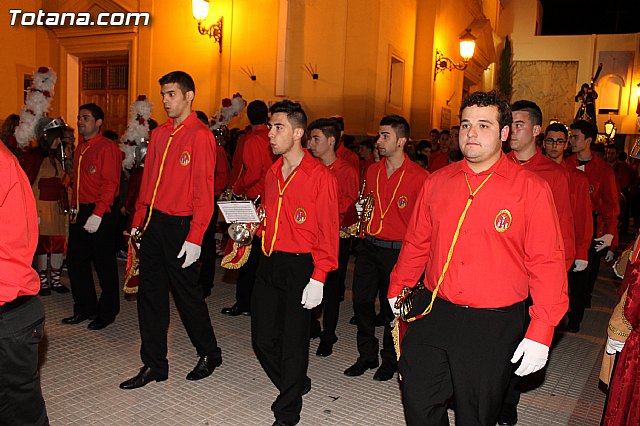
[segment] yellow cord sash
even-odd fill
[[[84,154],[92,147],[88,143],[84,143],[87,145],[81,149],[79,158],[78,163],[77,173],[76,190],[76,207],[75,212],[72,211],[70,214],[70,223],[75,224],[77,220],[77,215],[78,217],[80,203],[79,196],[80,181],[81,173],[81,165]]]
[[[262,251],[265,256],[270,257],[273,252],[274,247],[278,231],[278,227],[284,193],[289,185],[293,180],[298,171],[297,169],[293,174],[290,175],[285,184],[284,187],[281,187],[280,179],[277,179],[278,185],[279,195],[278,200],[277,211],[275,220],[274,225],[274,233],[271,240],[271,245],[268,253],[265,248],[265,242],[263,237],[262,240]],[[264,228],[266,231],[266,215],[263,221]]]
[[[144,233],[148,226],[152,215],[153,207],[155,203],[157,192],[162,175],[165,163],[169,148],[171,144],[173,137],[180,131],[184,128],[184,124],[181,124],[171,133],[163,154],[159,171],[157,179],[155,185],[153,193],[151,202],[149,208],[149,212],[147,216],[147,219],[142,229],[138,235],[140,236]]]
[[[474,191],[471,190],[471,186],[466,173],[464,174],[466,183],[469,190],[469,196],[464,209],[458,221],[457,227],[454,233],[453,239],[447,255],[447,258],[440,275],[436,286],[432,294],[430,303],[422,313],[411,318],[406,319],[406,322],[412,322],[425,316],[431,312],[433,305],[440,287],[443,281],[453,255],[454,250],[459,234],[462,225],[465,219],[466,214],[476,195],[489,179],[494,175],[492,171]]]
[[[371,217],[367,224],[367,228],[366,230],[369,235],[374,236],[378,235],[382,232],[383,226],[383,221],[394,201],[398,190],[402,182],[406,169],[406,167],[402,172],[400,176],[399,180],[394,190],[390,201],[386,208],[385,208],[383,212],[382,205],[382,200],[380,196],[379,185],[379,180],[381,169],[379,169],[377,174],[376,181],[376,194],[378,202],[377,204],[380,211],[380,217],[379,226],[378,230],[374,234],[371,230],[371,225],[375,212],[375,208],[372,213]]]

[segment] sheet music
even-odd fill
[[[226,223],[257,223],[261,221],[258,216],[254,205],[251,200],[244,200],[240,201],[218,201],[217,203],[222,213]]]

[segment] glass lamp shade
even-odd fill
[[[612,133],[615,126],[615,123],[610,119],[604,124],[605,128],[605,132],[607,136],[611,136]]]
[[[201,21],[207,18],[209,11],[209,0],[192,0],[192,10],[193,16],[196,20]]]
[[[465,62],[469,61],[473,57],[476,43],[476,38],[471,33],[468,28],[465,33],[460,38],[460,55]]]

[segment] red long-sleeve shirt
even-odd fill
[[[351,165],[359,172],[360,162],[358,155],[349,149],[344,146],[344,143],[340,143],[336,150],[336,155]]]
[[[516,158],[514,150],[507,154],[507,157],[520,166],[536,174],[545,180],[551,189],[561,229],[564,244],[565,260],[567,271],[571,268],[575,259],[575,226],[569,191],[568,172],[564,168],[543,155],[539,149],[537,153],[527,161],[521,162]]]
[[[243,168],[242,159],[242,154],[244,147],[246,137],[246,133],[239,137],[236,146],[232,159],[231,166],[229,181],[229,186],[233,187],[238,179]]]
[[[229,183],[229,177],[230,173],[228,160],[227,159],[226,152],[220,144],[216,143],[216,162],[214,176],[214,195],[217,197],[224,191]]]
[[[34,196],[28,179],[16,158],[4,144],[0,143],[0,207],[0,252],[0,306],[12,301],[20,296],[37,294],[40,287],[38,275],[32,267],[32,263],[38,240],[38,218]]]
[[[133,222],[134,226],[142,226],[148,208],[151,204],[164,152],[171,139],[171,143],[168,149],[153,208],[169,215],[180,216],[192,216],[190,227],[186,240],[197,245],[202,245],[202,239],[212,217],[214,206],[214,172],[216,157],[216,147],[213,133],[192,112],[181,124],[174,128],[174,120],[170,119],[153,131],[146,158],[140,193],[136,205],[136,210]]]
[[[386,157],[370,166],[367,170],[366,186],[363,195],[373,194],[375,201],[372,216],[366,228],[366,234],[382,240],[393,241],[398,241],[403,239],[412,212],[416,204],[417,196],[423,184],[429,173],[413,162],[405,154],[402,166],[393,172],[388,179],[386,169]]]
[[[102,217],[105,212],[110,212],[110,208],[119,192],[122,158],[122,152],[114,142],[99,134],[94,137],[81,143],[76,150],[74,157],[72,188],[72,205],[96,203],[93,214]],[[78,185],[78,175],[79,177],[79,188]]]
[[[586,176],[583,171],[567,165],[566,161],[562,161],[562,166],[566,168],[569,174],[569,178],[570,198],[574,221],[576,259],[584,260],[588,260],[588,251],[592,241],[593,231],[592,207],[589,192],[589,184]]]
[[[606,234],[610,234],[614,236],[614,241],[617,240],[617,226],[619,211],[619,200],[617,186],[613,168],[608,164],[594,155],[592,159],[585,164],[585,173],[589,183],[589,190],[591,197],[591,203],[593,211],[596,212],[598,219],[598,231]],[[567,158],[566,162],[569,167],[577,167],[580,165],[576,155]]]
[[[470,169],[465,160],[455,163],[431,175],[421,190],[403,242],[398,261],[391,274],[388,297],[396,297],[405,286],[414,287],[424,270],[426,288],[434,290],[447,258],[459,220],[470,194],[465,178],[467,176],[471,189],[475,190],[492,171],[493,175],[475,195],[461,227],[449,266],[437,296],[456,304],[479,308],[496,308],[508,306],[524,300],[531,294],[533,304],[529,309],[531,322],[526,333],[527,338],[549,346],[552,340],[554,328],[563,317],[568,307],[567,282],[562,237],[551,191],[543,179],[509,161],[504,155],[488,171],[477,174]]]
[[[355,204],[358,198],[359,187],[358,174],[357,170],[351,165],[342,159],[338,158],[329,168],[335,175],[337,182],[339,220],[340,227],[347,227],[357,222],[358,218]]]
[[[311,253],[314,266],[312,278],[324,283],[329,272],[336,269],[338,265],[337,261],[339,240],[337,183],[334,175],[328,168],[314,158],[306,150],[301,162],[285,181],[282,171],[283,158],[278,158],[269,170],[265,178],[265,193],[263,205],[266,211],[266,217],[262,224],[263,252],[268,256],[271,250],[292,253]],[[278,215],[279,190],[282,192],[282,204]]]
[[[273,154],[270,147],[268,135],[269,130],[266,125],[257,125],[244,137],[241,158],[242,167],[236,182],[232,188],[234,193],[239,195],[244,194],[249,198],[255,199],[258,195],[264,196],[264,180],[267,172],[276,158]]]

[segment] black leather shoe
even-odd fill
[[[326,357],[332,354],[332,349],[333,345],[329,343],[323,342],[321,341],[318,347],[316,352],[316,356],[322,357]]]
[[[512,426],[516,424],[518,420],[517,409],[517,405],[509,403],[503,403],[498,420],[498,425],[505,426]]]
[[[143,366],[139,372],[136,376],[121,383],[119,387],[126,390],[139,388],[144,386],[153,381],[159,382],[167,380],[167,376],[162,376],[154,372],[147,366]]]
[[[359,357],[355,364],[345,370],[344,373],[346,376],[353,377],[360,376],[364,374],[367,370],[377,368],[379,364],[377,357],[374,361],[364,361]]]
[[[274,426],[294,426],[294,423],[288,422],[281,420],[277,420],[271,425]]]
[[[217,357],[215,358],[211,355],[205,355],[201,356],[193,370],[185,378],[192,381],[203,379],[209,376],[213,373],[215,369],[221,365],[222,361],[221,357]]]
[[[379,381],[387,381],[393,378],[397,369],[397,367],[393,366],[388,366],[383,363],[381,367],[377,370],[373,377],[374,380]]]
[[[91,330],[100,330],[105,328],[112,323],[113,323],[113,320],[106,320],[99,317],[89,323],[87,328]]]
[[[305,382],[303,387],[302,394],[303,396],[309,393],[311,389],[311,380],[309,377],[305,377]]]
[[[61,320],[62,324],[77,324],[82,322],[88,319],[92,319],[96,317],[90,314],[86,314],[82,313],[83,314],[76,314],[70,317],[64,318]]]
[[[232,306],[233,307],[222,308],[221,313],[226,315],[233,316],[243,315],[248,316],[250,315],[250,311],[247,309],[241,309],[238,305],[237,303]]]

